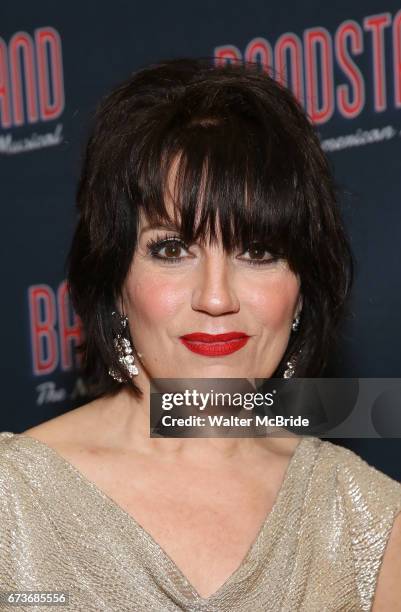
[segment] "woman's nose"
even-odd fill
[[[192,306],[194,310],[202,311],[214,316],[230,313],[234,313],[239,311],[240,305],[234,284],[234,271],[226,255],[217,250],[211,254],[206,255],[194,274],[193,280],[194,284],[192,296]]]

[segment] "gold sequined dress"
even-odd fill
[[[26,608],[1,604],[1,610],[66,610],[88,612],[164,612],[182,610],[190,612],[298,612],[366,611],[371,609],[377,578],[384,552],[396,514],[401,510],[401,484],[371,466],[350,450],[314,437],[302,437],[291,459],[274,505],[240,566],[214,594],[202,599],[172,560],[149,534],[125,511],[52,448],[28,436],[5,431],[0,433],[0,591],[61,591],[69,593],[69,605],[52,608],[32,605]]]

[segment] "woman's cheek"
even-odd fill
[[[156,322],[170,317],[177,313],[178,306],[183,303],[183,290],[175,283],[163,281],[160,279],[147,277],[146,282],[136,282],[133,286],[128,288],[129,301],[131,306],[135,313],[135,317],[152,322]]]
[[[287,282],[272,282],[253,290],[249,289],[247,301],[252,311],[262,324],[275,328],[279,328],[291,318],[298,296],[298,284],[296,279],[288,279]]]

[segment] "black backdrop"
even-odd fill
[[[350,318],[343,327],[340,345],[327,370],[326,376],[363,377],[401,377],[400,195],[401,41],[401,6],[392,1],[337,2],[331,5],[313,0],[301,3],[254,0],[247,5],[236,0],[154,3],[93,1],[60,3],[22,0],[3,6],[0,24],[0,146],[2,213],[1,239],[3,298],[0,303],[3,337],[1,360],[2,402],[0,429],[18,432],[86,401],[72,348],[79,339],[79,322],[70,307],[66,293],[64,263],[75,221],[74,194],[89,119],[99,98],[136,69],[161,59],[185,56],[215,56],[217,61],[228,61],[230,57],[244,58],[274,66],[300,99],[314,120],[343,192],[342,206],[358,265]],[[401,481],[400,440],[351,439],[339,441]]]

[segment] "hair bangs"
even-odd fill
[[[297,198],[296,188],[297,182],[296,178],[300,170],[293,144],[281,134],[277,135],[269,126],[238,114],[227,114],[220,116],[192,118],[187,124],[171,129],[171,123],[166,126],[166,132],[157,134],[144,157],[152,168],[158,167],[159,172],[150,172],[146,163],[138,182],[141,186],[140,204],[148,221],[152,224],[175,226],[185,243],[213,244],[221,241],[224,250],[229,253],[239,249],[246,249],[252,243],[261,244],[273,254],[290,260],[295,244],[299,244],[294,225],[294,210]]]

